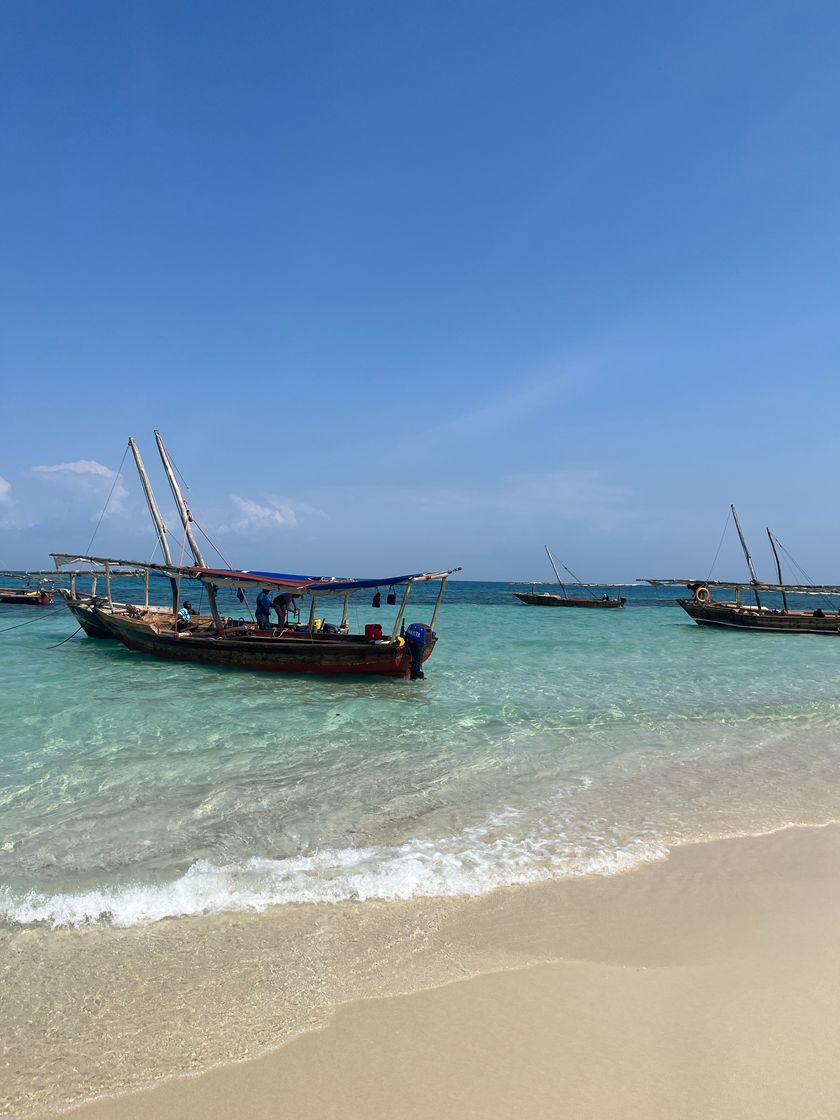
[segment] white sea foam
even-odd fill
[[[554,877],[615,874],[668,855],[663,846],[638,842],[617,850],[562,852],[546,839],[488,838],[486,828],[474,828],[444,842],[414,841],[402,845],[364,848],[322,849],[311,855],[281,859],[253,858],[221,866],[198,859],[176,880],[158,885],[130,884],[75,893],[18,893],[0,886],[0,920],[16,925],[44,924],[53,928],[80,927],[103,920],[121,928],[177,917],[227,912],[259,911],[276,904],[408,899],[426,897],[475,896],[503,886],[543,881]]]

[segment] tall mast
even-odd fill
[[[196,565],[203,568],[207,566],[191,529],[192,518],[178,483],[170,460],[159,431],[155,429],[154,433],[160,455],[184,528],[187,540],[190,546]],[[206,581],[202,581],[208,593],[208,600],[213,620],[218,632],[222,632],[223,624],[218,611],[215,590],[213,584]]]
[[[191,529],[192,518],[176,477],[166,449],[159,431],[155,429],[154,433],[159,452],[179,513],[195,563],[200,567],[206,567],[205,561]]]
[[[783,578],[781,564],[774,537],[769,527],[766,529],[775,560],[779,585],[783,585]],[[789,611],[786,594],[783,589],[782,594],[784,612]]]
[[[172,559],[168,541],[166,527],[161,516],[137,445],[133,437],[129,437],[129,445],[132,451],[142,486],[162,550],[166,565],[172,565]]]
[[[757,606],[761,610],[761,602],[757,588],[758,582],[753,563],[734,505],[735,504],[731,504],[731,511],[750,573],[752,583]]]
[[[560,577],[555,561],[547,545],[544,546],[544,547],[557,581],[563,591],[564,597],[568,598],[568,593],[564,584]]]

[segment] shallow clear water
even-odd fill
[[[766,831],[790,823],[819,823],[840,815],[840,642],[830,637],[744,634],[699,629],[678,607],[634,589],[625,611],[550,610],[524,606],[512,598],[512,584],[451,584],[439,624],[440,641],[423,681],[296,678],[166,663],[79,635],[55,647],[76,625],[64,609],[3,608],[0,621],[0,915],[7,924],[77,925],[102,918],[123,926],[171,915],[264,907],[271,903],[478,893],[500,885],[571,874],[610,873],[665,854],[668,846],[689,840]],[[373,611],[367,598],[357,606],[355,624],[392,618],[388,610]],[[418,595],[408,619],[429,619],[429,591]]]

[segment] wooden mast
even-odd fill
[[[757,586],[758,582],[753,563],[734,505],[733,503],[730,508],[739,537],[740,541],[747,563],[750,574],[757,607],[761,609],[761,602]]]
[[[169,546],[166,527],[161,516],[137,445],[132,436],[128,442],[133,454],[135,463],[153,522],[155,526],[166,564],[170,567],[173,563]]]
[[[768,526],[766,529],[775,560],[779,585],[783,584],[783,578],[781,564],[774,537]],[[786,592],[782,590],[783,609],[787,614],[788,606]]]
[[[154,433],[159,452],[179,513],[194,560],[196,565],[203,568],[207,566],[191,528],[192,517],[178,483],[170,460],[161,436],[157,429]]]
[[[192,517],[178,483],[169,457],[159,431],[155,429],[154,433],[159,452],[184,528],[187,540],[190,546],[196,565],[202,568],[207,568],[205,561],[191,528]],[[214,623],[218,630],[223,629],[217,606],[215,592],[211,583],[206,582],[209,603]]]
[[[166,564],[171,566],[173,564],[168,540],[166,527],[161,515],[137,445],[133,437],[129,437],[129,445],[132,451],[138,473]],[[174,578],[170,577],[173,607],[173,615],[177,614],[178,609],[177,594],[177,582]],[[146,596],[148,608],[148,570],[146,576]]]
[[[561,579],[554,559],[547,545],[544,546],[544,547],[549,560],[555,575],[556,579],[562,590],[565,598],[569,598],[565,585]]]

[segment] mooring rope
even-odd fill
[[[82,630],[82,626],[79,626],[72,634],[65,638],[61,641],[53,644],[46,647],[48,649],[57,648],[67,642]]]
[[[0,633],[4,633],[25,626],[32,624],[36,622],[41,620],[37,617],[36,618],[28,619],[23,622],[7,627],[0,631]]]

